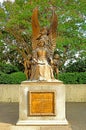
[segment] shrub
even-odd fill
[[[14,72],[16,73],[8,74],[0,73],[0,84],[19,84],[23,81],[26,80],[26,77],[24,73],[22,72]]]
[[[10,75],[4,73],[0,73],[0,84],[7,84],[12,83],[12,78],[11,80]]]
[[[66,84],[86,84],[86,72],[80,72],[82,73],[75,72],[77,73],[65,73],[59,74],[58,79],[62,81]]]
[[[14,84],[19,84],[23,81],[26,80],[26,77],[24,73],[22,72],[16,72],[14,73],[13,73],[9,76],[14,80],[12,80]]]
[[[62,73],[58,75],[58,79],[64,82],[64,84],[86,84],[86,72],[82,73],[84,72],[79,73],[75,72],[77,73]],[[26,80],[26,77],[24,73],[22,72],[17,72],[10,74],[5,74],[1,72],[0,73],[0,84],[19,84],[23,81]]]
[[[14,72],[18,72],[19,71],[17,67],[11,64],[0,63],[0,68],[1,72],[5,73],[6,74],[10,74]]]

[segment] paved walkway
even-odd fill
[[[67,103],[66,107],[66,111],[67,119],[69,123],[69,125],[67,126],[39,126],[41,127],[37,126],[22,126],[24,127],[20,126],[17,126],[15,125],[18,119],[19,107],[18,103],[0,103],[0,130],[86,130],[86,103]]]

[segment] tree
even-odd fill
[[[15,0],[15,2],[13,3],[8,1],[3,3],[0,8],[0,17],[1,15],[0,22],[0,35],[1,33],[0,40],[0,45],[3,49],[1,49],[2,53],[4,51],[2,50],[7,48],[6,47],[10,49],[6,50],[5,49],[4,55],[6,56],[1,56],[2,58],[1,60],[5,59],[5,61],[7,57],[7,61],[9,59],[11,63],[14,56],[14,62],[17,61],[24,63],[23,62],[25,58],[30,52],[31,54],[31,35],[32,31],[31,26],[31,18],[33,9],[38,6],[39,8],[39,17],[41,26],[49,25],[50,22],[49,22],[51,15],[51,11],[48,10],[50,9],[52,5],[55,9],[58,17],[58,21],[57,40],[57,47],[56,52],[60,54],[62,58],[62,61],[64,64],[67,59],[71,59],[74,54],[82,50],[86,50],[86,44],[85,46],[86,40],[86,31],[85,33],[86,26],[85,21],[86,23],[86,4],[85,0],[58,0],[60,1],[54,0],[43,0],[45,1],[39,0],[25,0],[19,1],[21,0]],[[10,54],[11,52],[10,59],[9,57],[8,59],[7,53]]]
[[[73,62],[69,62],[71,63],[69,64],[65,67],[65,71],[68,72],[86,72],[86,58],[81,58],[83,59],[78,58],[78,60]]]

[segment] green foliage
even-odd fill
[[[58,79],[64,82],[64,84],[86,84],[86,72],[76,73],[78,72],[74,73],[62,73],[58,75]],[[9,74],[5,74],[1,72],[0,73],[0,84],[20,84],[21,82],[26,80],[26,77],[24,73],[22,72],[17,72]]]
[[[0,71],[6,74],[10,74],[14,72],[18,72],[19,71],[17,67],[13,65],[10,64],[0,63]]]
[[[64,0],[66,1],[58,0],[60,1],[54,0],[49,1],[47,0],[43,0],[45,1],[39,0],[22,0],[20,3],[20,0],[17,0],[13,3],[12,3],[8,1],[3,3],[5,10],[8,12],[6,13],[5,13],[3,8],[1,8],[1,16],[5,16],[4,17],[5,22],[2,24],[4,24],[6,28],[13,28],[17,27],[17,29],[21,29],[22,26],[23,30],[23,31],[27,32],[28,30],[29,35],[30,35],[32,31],[31,26],[31,20],[32,12],[35,7],[39,7],[39,11],[40,11],[39,15],[40,23],[42,26],[47,26],[47,24],[49,25],[51,13],[51,11],[49,11],[51,6],[55,7],[57,15],[58,15],[58,34],[61,34],[57,36],[59,36],[62,38],[64,37],[64,40],[62,44],[71,44],[71,46],[75,46],[76,42],[78,47],[79,46],[78,41],[79,37],[82,41],[83,36],[82,32],[85,31],[85,19],[86,9],[85,11],[86,4],[85,0],[81,1],[82,0],[77,1],[71,0],[72,1]],[[60,45],[61,39],[58,39],[58,42],[57,46],[60,47]],[[78,31],[80,30],[80,27],[82,31]],[[15,31],[17,31],[16,29]],[[80,6],[77,6],[78,5]]]
[[[65,73],[59,74],[58,78],[60,78],[58,79],[62,81],[66,84],[86,84],[86,72],[80,72],[82,73],[75,72],[77,73]]]
[[[65,69],[66,72],[86,72],[86,59],[80,59],[75,62],[73,63],[70,62],[70,63]]]
[[[37,7],[39,8],[39,19],[41,26],[48,26],[50,25],[51,15],[52,14],[50,9],[52,5],[55,9],[56,13],[58,17],[57,39],[57,48],[63,51],[64,57],[66,58],[62,57],[64,61],[63,63],[70,57],[72,56],[71,53],[67,53],[72,50],[76,51],[85,50],[86,50],[86,31],[85,33],[86,27],[86,23],[85,25],[86,19],[86,1],[84,0],[15,0],[15,2],[5,1],[1,7],[0,5],[0,47],[2,48],[0,51],[1,62],[2,61],[8,62],[8,58],[11,63],[15,62],[16,63],[22,63],[24,58],[21,53],[23,49],[24,55],[25,56],[29,53],[26,53],[31,51],[27,48],[30,48],[27,46],[31,46],[31,36],[32,32],[31,19],[32,13],[34,8]],[[65,50],[64,46],[68,47],[70,48],[65,51]],[[2,44],[2,40],[4,44],[5,42],[5,46],[3,45]],[[15,42],[15,43],[13,42],[14,40]],[[4,56],[3,54],[4,51]]]
[[[22,72],[14,72],[16,73],[8,74],[0,73],[0,84],[19,84],[23,81],[26,80],[25,74]]]
[[[84,50],[78,51],[72,50],[71,51],[69,47],[65,46],[64,47],[64,51],[63,51],[59,49],[56,50],[56,53],[59,54],[60,58],[60,63],[61,63],[58,67],[61,73],[62,72],[86,72],[86,51]]]

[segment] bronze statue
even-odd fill
[[[24,59],[24,63],[23,64],[25,69],[24,72],[26,76],[27,79],[30,79],[31,73],[31,67],[32,63],[31,62],[32,57],[33,56],[29,55]]]
[[[29,76],[31,81],[32,80],[45,81],[54,80],[54,77],[53,72],[56,71],[54,72],[58,73],[58,69],[56,69],[57,66],[55,62],[56,62],[54,58],[53,60],[54,50],[56,47],[56,38],[57,22],[57,17],[54,10],[52,10],[52,21],[50,27],[48,28],[45,27],[41,29],[39,24],[38,17],[38,8],[35,8],[33,12],[32,19],[32,58],[30,62],[30,67],[29,69],[31,70]]]
[[[52,69],[53,69],[53,73],[56,75],[58,75],[59,71],[58,68],[60,64],[60,59],[59,61],[60,58],[58,54],[54,54],[53,59],[51,63]]]

